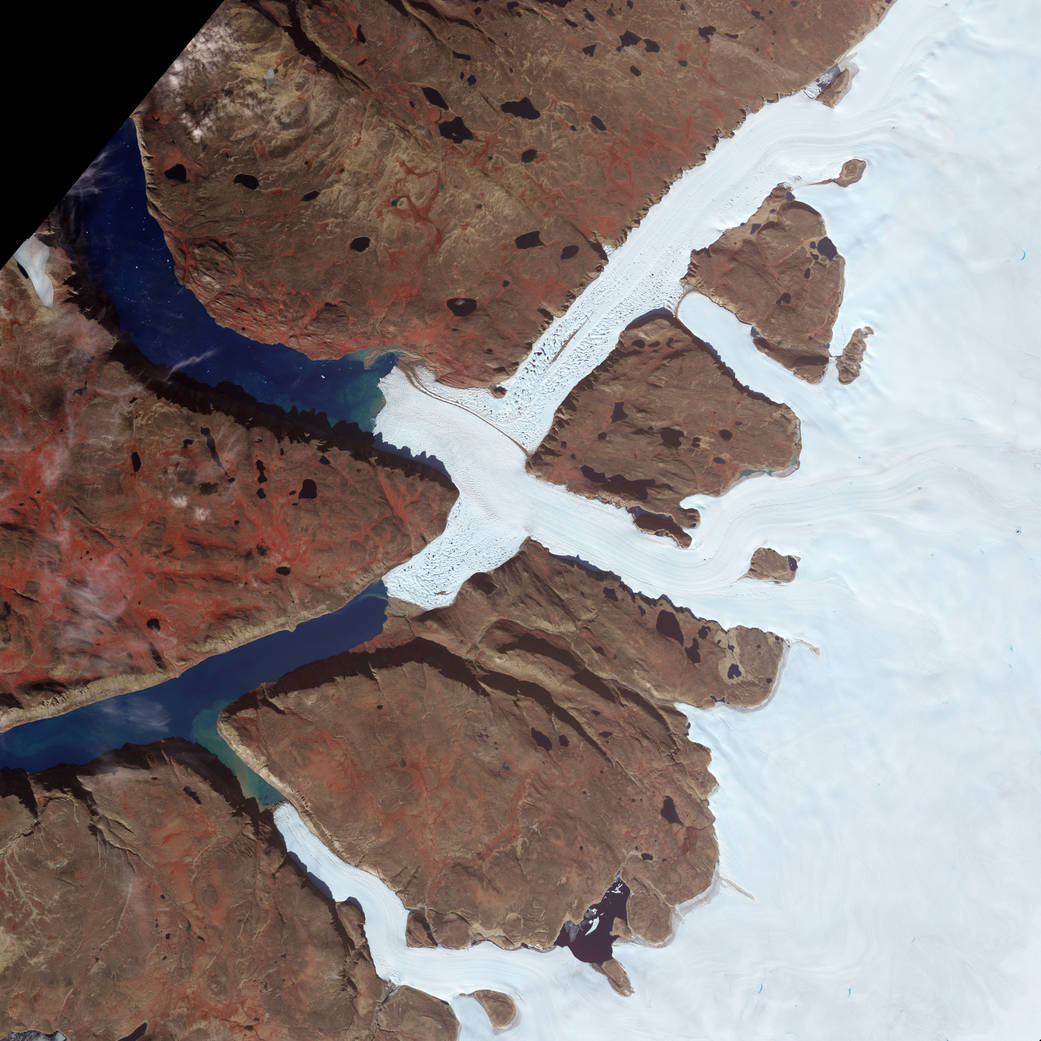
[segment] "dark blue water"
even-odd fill
[[[236,775],[246,795],[256,797],[264,806],[280,801],[281,796],[240,761],[215,730],[219,710],[242,694],[295,668],[327,656],[341,653],[377,635],[383,629],[387,599],[383,582],[377,582],[337,612],[300,624],[294,632],[279,632],[206,660],[175,679],[148,689],[90,704],[69,713],[23,725],[0,736],[0,767],[18,767],[35,772],[61,763],[82,764],[126,743],[145,744],[173,735],[194,740],[216,754]]]
[[[190,291],[176,280],[173,262],[159,226],[146,209],[145,179],[133,123],[128,120],[71,193],[82,234],[81,247],[91,280],[102,289],[116,307],[122,329],[153,364],[174,367],[210,387],[226,381],[237,385],[259,401],[283,407],[324,412],[332,425],[341,420],[356,422],[363,430],[371,430],[375,414],[385,402],[376,384],[395,364],[394,354],[382,355],[368,369],[358,353],[336,361],[314,361],[286,346],[261,344],[217,324]]]

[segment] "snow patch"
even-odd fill
[[[46,271],[46,267],[50,254],[49,248],[34,235],[22,243],[14,255],[14,259],[25,271],[29,278],[39,300],[46,308],[53,308],[54,292],[53,285]]]

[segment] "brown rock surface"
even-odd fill
[[[798,566],[798,558],[790,555],[783,555],[769,547],[759,547],[753,554],[747,576],[761,580],[767,580],[779,583],[787,583],[795,579]]]
[[[48,267],[56,288],[54,309],[44,308],[12,260],[0,273],[0,554],[0,728],[167,679],[212,653],[340,607],[394,564],[407,558],[440,531],[456,493],[437,472],[375,449],[370,435],[311,416],[291,416],[228,390],[214,391],[150,365],[119,332],[57,248]],[[106,324],[87,317],[81,307],[90,307]]]
[[[516,1007],[513,1001],[508,995],[494,990],[483,989],[471,993],[473,997],[481,1004],[488,1016],[493,1026],[500,1029],[510,1026],[516,1017]]]
[[[784,472],[797,465],[800,446],[799,423],[792,410],[740,385],[715,352],[672,317],[657,316],[630,324],[605,362],[576,385],[557,410],[552,428],[529,461],[527,468],[539,476],[565,485],[574,492],[667,516],[688,545],[690,540],[679,528],[696,521],[696,511],[682,510],[678,502],[693,493],[720,495],[750,471]]]
[[[865,160],[854,158],[843,163],[839,176],[822,183],[834,183],[841,187],[847,187],[860,181],[868,165]]]
[[[686,4],[656,0],[621,6],[606,2],[476,5],[447,0],[421,4],[342,0],[227,0],[141,106],[137,118],[148,166],[150,205],[163,226],[179,275],[219,321],[265,341],[281,341],[319,358],[380,344],[414,351],[454,384],[492,384],[514,368],[541,327],[596,270],[603,242],[615,243],[664,188],[767,100],[797,90],[829,68],[887,9],[886,0],[811,0],[759,10],[728,0]]]
[[[406,928],[406,944],[411,947],[424,948],[433,948],[438,945],[432,934],[429,924],[421,913],[417,911],[411,911],[407,917]]]
[[[376,975],[365,938],[361,911],[349,903],[336,905],[318,893],[291,862],[269,815],[241,797],[230,774],[204,750],[173,739],[145,748],[126,748],[77,771],[62,768],[29,777],[19,770],[0,773],[0,984],[8,1027],[64,1031],[75,1041],[106,1041],[130,1035],[146,1022],[155,1038],[280,1041],[337,1036],[349,1041],[452,1041],[458,1031],[449,1007],[427,995],[393,989]]]
[[[358,651],[307,666],[238,700],[221,715],[220,731],[246,761],[292,797],[323,840],[349,862],[380,874],[422,918],[436,942],[457,948],[486,937],[504,945],[551,946],[566,920],[575,921],[620,877],[630,888],[627,919],[633,935],[657,943],[670,935],[672,909],[707,888],[715,868],[716,849],[706,797],[713,786],[706,749],[686,739],[687,721],[669,702],[755,704],[769,695],[784,648],[778,637],[748,629],[723,630],[667,603],[635,596],[612,577],[557,558],[530,542],[512,562],[468,581],[450,607],[422,613],[398,604],[382,635]]]
[[[754,346],[810,383],[819,382],[827,368],[832,331],[844,288],[844,261],[828,236],[820,213],[798,200],[783,186],[776,187],[747,221],[723,233],[711,246],[694,252],[684,283],[732,311],[740,321],[753,326]]]
[[[837,361],[837,367],[838,379],[841,384],[849,384],[859,377],[861,368],[867,345],[866,340],[874,331],[869,325],[855,329]]]

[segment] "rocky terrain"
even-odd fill
[[[748,472],[784,472],[797,466],[800,447],[799,423],[791,409],[741,385],[712,349],[670,316],[653,316],[630,324],[605,362],[577,384],[557,410],[551,430],[528,462],[529,471],[584,495],[615,502],[637,512],[637,525],[670,534],[684,545],[691,540],[681,529],[697,523],[697,511],[680,509],[679,501],[692,494],[720,495]]]
[[[781,668],[785,645],[777,635],[741,626],[723,630],[715,621],[700,619],[663,597],[653,600],[633,592],[611,574],[551,554],[529,539],[516,556],[491,573],[476,575],[465,584],[449,607],[422,612],[410,605],[392,601],[386,628],[369,646],[390,646],[416,636],[432,640],[460,656],[496,671],[509,672],[509,660],[520,633],[532,633],[554,645],[565,646],[586,673],[634,690],[648,700],[667,706],[678,701],[703,709],[721,703],[737,707],[753,707],[768,698]]]
[[[852,82],[857,70],[854,64],[850,62],[842,65],[833,67],[822,77],[818,79],[818,84],[822,87],[816,98],[817,101],[833,109],[852,88]]]
[[[452,1041],[459,1029],[449,1005],[407,988],[395,988],[378,978],[366,943],[362,912],[352,903],[335,904],[318,892],[288,856],[269,815],[242,798],[231,775],[205,751],[181,741],[171,740],[143,748],[127,747],[79,770],[60,768],[29,777],[22,771],[0,772],[0,991],[4,996],[5,1025],[17,1030],[61,1031],[76,1041],[112,1041],[117,1038],[227,1039],[247,1037],[270,1041],[337,1036],[352,1041]]]
[[[436,943],[459,948],[486,938],[506,946],[552,947],[566,918],[581,921],[586,906],[609,888],[620,869],[633,889],[630,919],[634,932],[657,943],[669,936],[672,907],[704,890],[711,879],[717,852],[706,798],[712,787],[707,750],[686,740],[686,718],[612,684],[582,681],[580,664],[553,646],[513,650],[508,673],[492,672],[422,638],[399,647],[329,659],[288,675],[235,703],[224,718],[222,732],[247,763],[281,784],[324,842],[347,861],[382,877],[410,907],[420,910]]]
[[[866,169],[866,161],[861,159],[852,159],[846,161],[843,165],[838,176],[822,183],[833,183],[841,187],[847,187],[860,181]]]
[[[749,112],[820,77],[886,12],[888,0],[805,0],[761,8],[720,0],[689,4],[665,0],[474,4],[443,0],[423,4],[301,0],[227,0],[143,103],[136,116],[149,175],[149,205],[163,227],[180,277],[218,321],[265,342],[284,342],[318,358],[376,345],[402,347],[425,359],[448,383],[493,385],[514,369],[541,328],[595,273],[605,254],[683,169],[700,162],[720,136],[731,134]]]
[[[778,583],[788,583],[794,580],[798,567],[798,558],[790,555],[782,555],[772,548],[762,547],[756,549],[751,559],[747,576],[756,579]]]
[[[221,733],[245,760],[289,795],[322,839],[345,860],[379,874],[416,913],[410,923],[410,942],[461,947],[485,938],[506,945],[552,946],[566,921],[578,922],[619,878],[629,889],[626,918],[632,935],[657,943],[670,936],[672,909],[705,889],[715,872],[716,846],[706,798],[713,786],[706,749],[688,740],[686,718],[670,704],[678,699],[707,708],[720,700],[750,706],[769,696],[785,649],[778,637],[746,628],[725,631],[667,603],[635,596],[612,577],[557,558],[530,542],[509,564],[467,582],[451,607],[425,612],[396,603],[383,633],[364,648],[299,669],[235,702],[221,715]],[[610,961],[610,942],[597,961]]]
[[[873,334],[874,330],[869,325],[855,329],[850,338],[836,362],[839,383],[849,384],[859,377],[867,345],[867,337]]]
[[[508,995],[492,990],[483,989],[473,992],[472,996],[481,1004],[493,1025],[498,1028],[504,1028],[512,1024],[516,1016],[516,1008],[514,1002]]]
[[[667,185],[762,105],[824,73],[885,12],[889,0],[802,0],[763,10],[725,0],[464,4],[459,1],[227,0],[135,113],[151,211],[162,226],[178,276],[221,324],[321,359],[374,347],[422,360],[451,385],[498,385]],[[369,644],[275,678],[222,711],[219,731],[245,762],[286,794],[330,850],[384,879],[408,905],[410,945],[567,946],[625,995],[632,987],[611,946],[615,940],[668,941],[675,909],[708,889],[717,864],[708,749],[692,741],[679,702],[702,709],[760,705],[773,691],[786,649],[778,635],[740,626],[728,629],[528,542],[512,561],[469,580],[449,607],[429,611],[392,601],[386,629]],[[456,491],[438,470],[390,452],[357,427],[262,404],[228,383],[213,389],[151,363],[120,330],[113,309],[85,279],[56,220],[44,230],[55,297],[46,307],[13,261],[0,277],[0,730],[174,676],[206,657],[336,609],[441,532]],[[377,977],[357,905],[332,902],[287,852],[272,822],[208,753],[177,739],[38,774],[0,770],[0,984],[11,1029],[102,1041],[343,1038],[349,1041],[451,1041],[459,1030],[449,1005]],[[651,316],[628,328],[609,360],[572,390],[529,466],[536,475],[629,508],[638,527],[688,545],[697,514],[678,505],[690,493],[719,495],[749,472],[783,472],[798,463],[800,426],[790,410],[741,386],[712,350],[670,317]],[[693,256],[687,281],[754,326],[755,345],[809,381],[822,378],[842,285],[842,262],[817,213],[778,188],[749,222]],[[790,581],[798,562],[763,547],[751,560],[751,577]],[[508,994],[474,992],[497,1029],[517,1014]],[[855,334],[838,365],[844,383],[858,372],[864,341]],[[834,104],[852,75],[839,70],[820,97]],[[855,182],[864,164],[852,159],[836,183]]]
[[[407,558],[440,532],[456,492],[438,472],[375,448],[372,436],[342,423],[330,428],[322,416],[292,415],[259,404],[227,385],[215,391],[149,364],[119,331],[112,313],[74,271],[68,258],[55,243],[48,270],[55,285],[54,307],[45,308],[13,260],[0,273],[0,510],[0,729],[174,676],[204,657],[342,606],[393,565]]]
[[[827,234],[821,214],[798,200],[783,186],[776,187],[747,221],[723,234],[707,248],[693,252],[685,284],[732,311],[739,320],[751,326],[755,347],[812,384],[821,381],[829,361],[832,330],[841,303],[844,285],[844,260]]]

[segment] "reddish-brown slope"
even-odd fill
[[[370,438],[307,416],[296,418],[155,370],[127,343],[84,314],[69,284],[69,262],[56,249],[49,267],[56,286],[54,309],[44,308],[13,261],[0,271],[0,565],[0,728],[173,676],[204,656],[335,609],[440,532],[455,494],[450,484],[431,470],[373,451]]]
[[[319,836],[344,859],[384,878],[409,907],[422,911],[436,942],[457,948],[487,938],[504,945],[552,946],[565,920],[580,921],[587,906],[599,900],[619,872],[634,891],[629,920],[634,933],[656,942],[670,933],[671,907],[702,892],[712,877],[717,851],[706,798],[712,786],[707,750],[686,740],[686,719],[674,709],[583,674],[580,663],[558,648],[525,638],[511,649],[508,672],[494,672],[420,638],[399,647],[341,656],[306,667],[237,701],[222,718],[222,731],[249,764],[276,781],[306,815]]]
[[[841,384],[850,384],[859,377],[867,345],[867,337],[873,334],[874,330],[869,325],[854,330],[836,363],[838,379]]]
[[[319,358],[380,344],[414,350],[451,382],[488,385],[513,369],[548,316],[591,276],[600,258],[599,242],[616,243],[662,189],[768,99],[796,90],[824,71],[884,14],[887,0],[806,0],[756,9],[733,0],[558,3],[386,3],[375,0],[227,0],[142,105],[137,119],[150,171],[149,200],[166,233],[179,275],[219,321],[264,341],[280,340]]]
[[[394,990],[376,975],[364,934],[362,913],[352,904],[335,904],[318,893],[289,859],[269,814],[241,798],[228,771],[202,750],[179,740],[142,748],[128,748],[76,771],[61,769],[29,777],[20,771],[0,774],[0,988],[4,998],[5,1025],[14,1029],[61,1030],[76,1041],[106,1041],[131,1035],[146,1023],[149,1038],[278,1041],[332,1037],[353,1041],[452,1041],[459,1030],[448,1005],[407,988]]]
[[[324,840],[348,861],[378,873],[422,916],[412,920],[412,942],[462,946],[485,937],[505,945],[552,945],[565,920],[579,921],[618,876],[629,886],[628,924],[634,934],[656,943],[669,937],[672,909],[709,885],[717,858],[706,796],[713,786],[706,749],[686,739],[687,721],[669,702],[755,704],[769,695],[784,649],[777,636],[743,628],[725,631],[667,603],[634,596],[611,577],[556,558],[530,542],[512,562],[466,583],[452,606],[425,613],[396,604],[384,632],[367,647],[298,670],[236,702],[222,714],[221,731],[246,761],[292,797]]]

